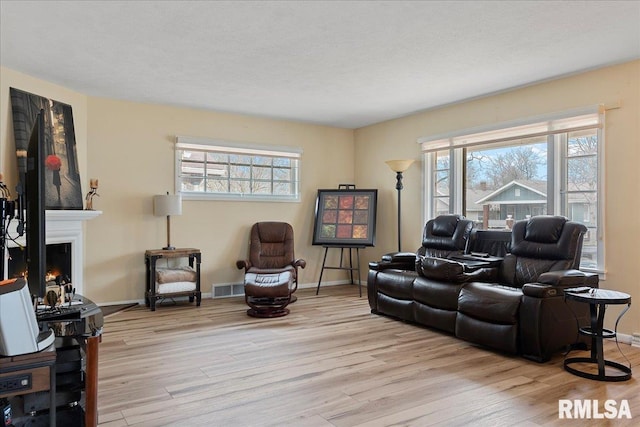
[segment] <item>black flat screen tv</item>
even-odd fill
[[[26,257],[28,286],[32,299],[41,299],[45,297],[46,291],[46,232],[44,170],[45,132],[44,110],[40,110],[31,132],[27,150],[27,168],[25,180],[26,218]]]

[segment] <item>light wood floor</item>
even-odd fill
[[[312,289],[298,290],[298,301],[290,306],[291,315],[277,319],[248,318],[243,298],[204,300],[200,308],[186,304],[170,307],[159,307],[155,313],[141,307],[106,317],[99,366],[99,421],[101,427],[132,426],[388,426],[392,425],[413,426],[444,425],[448,426],[635,425],[640,421],[640,384],[636,378],[620,383],[604,383],[580,378],[563,371],[561,354],[545,365],[479,348],[445,334],[370,313],[365,291],[360,299],[355,286],[323,287],[317,297]],[[634,420],[558,420],[558,399],[599,399],[601,408],[605,399],[627,400]],[[640,349],[621,343],[621,348],[639,375]],[[614,343],[608,342],[605,347],[606,358],[624,362]]]

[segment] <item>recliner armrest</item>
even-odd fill
[[[538,298],[546,298],[558,296],[563,294],[560,288],[551,285],[539,283],[530,283],[523,285],[522,290],[523,294],[527,296]]]
[[[303,269],[306,267],[306,260],[302,259],[296,259],[293,263],[292,265],[295,267],[299,267]]]
[[[584,273],[585,275],[585,286],[588,286],[594,288],[598,288],[599,286],[599,277],[598,273],[592,273],[588,272],[590,273]]]
[[[408,271],[415,271],[415,260],[410,263],[404,262],[397,262],[379,261],[377,262],[369,262],[369,269],[376,271],[381,271],[389,269],[403,270]]]
[[[538,282],[525,284],[522,288],[523,294],[528,296],[540,298],[545,298],[564,295],[564,289],[582,286],[598,287],[598,274],[586,273],[578,270],[572,269],[570,270],[561,270],[548,272],[541,274],[538,278]]]
[[[371,270],[380,271],[388,269],[394,269],[411,271],[415,271],[416,254],[412,252],[392,252],[394,253],[389,253],[382,256],[380,261],[376,262],[370,262],[369,267]]]
[[[414,265],[416,258],[416,254],[412,252],[392,252],[394,253],[389,253],[382,256],[380,260],[387,262],[408,262]]]
[[[561,270],[542,273],[538,278],[538,282],[541,283],[556,286],[568,287],[583,286],[586,280],[586,274],[578,270],[573,269],[569,270]]]
[[[244,269],[245,271],[249,269],[251,266],[251,262],[248,260],[238,260],[236,263],[236,267],[239,269]]]

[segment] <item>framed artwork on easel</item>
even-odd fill
[[[376,223],[377,189],[320,189],[317,196],[313,240],[312,245],[348,247],[349,246],[375,246]]]

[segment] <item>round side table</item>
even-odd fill
[[[616,331],[603,328],[606,305],[627,304],[618,317],[615,324],[617,329],[618,322],[630,307],[631,303],[631,296],[622,292],[611,290],[592,288],[581,292],[565,291],[565,298],[590,305],[590,327],[579,328],[579,333],[591,337],[591,357],[581,357],[565,358],[564,363],[565,370],[580,377],[602,381],[625,381],[630,379],[632,375],[631,368],[616,362],[605,360],[603,352],[603,338],[616,338]],[[574,364],[597,364],[597,374],[578,369]],[[606,367],[610,367],[609,372],[605,372]]]

